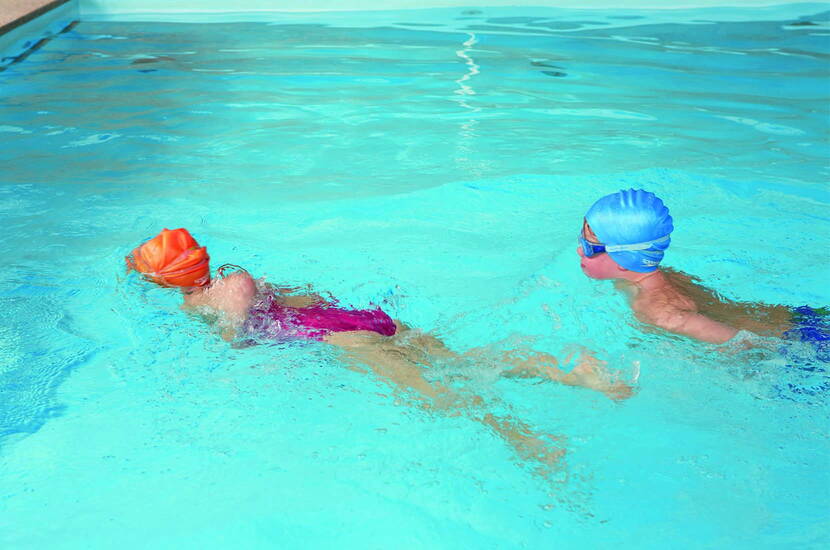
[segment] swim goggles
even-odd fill
[[[584,232],[580,232],[578,236],[578,241],[586,258],[591,257],[597,254],[605,252],[634,251],[647,250],[654,244],[668,240],[670,235],[646,242],[632,244],[614,245],[607,245],[603,243],[594,243],[587,240],[584,236]]]

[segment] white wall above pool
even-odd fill
[[[786,4],[786,1],[777,0],[344,0],[194,0],[80,0],[81,16],[116,14],[147,13],[281,11],[301,12],[306,11],[347,11],[415,9],[449,7],[482,7],[509,6],[602,9],[673,8],[716,7],[720,6],[741,7],[764,6]]]

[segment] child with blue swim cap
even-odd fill
[[[742,330],[764,335],[779,336],[791,327],[792,313],[787,307],[744,303],[727,300],[697,283],[697,279],[677,271],[659,267],[666,250],[670,246],[673,221],[668,209],[655,194],[639,189],[627,189],[602,197],[591,206],[585,216],[577,250],[583,272],[591,278],[615,280],[630,296],[632,309],[639,320],[671,332],[710,343],[723,343],[732,339]]]

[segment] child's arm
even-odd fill
[[[712,319],[700,313],[689,311],[676,310],[656,316],[637,316],[643,321],[657,326],[665,330],[705,342],[717,344],[722,344],[733,338],[739,332],[735,328]]]
[[[681,334],[703,341],[711,343],[720,344],[724,343],[733,338],[739,332],[735,328],[719,322],[699,313],[687,315],[683,321]]]
[[[271,284],[271,286],[278,296],[279,303],[287,307],[296,308],[302,308],[324,303],[326,300],[321,296],[315,293],[311,292],[311,286],[301,287],[280,287]],[[305,294],[293,294],[298,291],[305,291]]]
[[[325,302],[319,295],[280,295],[277,300],[281,305],[292,308],[304,308]]]

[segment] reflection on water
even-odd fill
[[[524,174],[596,174],[663,167],[744,181],[770,180],[811,185],[828,177],[823,113],[827,68],[826,13],[806,7],[757,9],[749,23],[741,10],[723,9],[702,13],[668,10],[620,15],[600,13],[595,19],[562,9],[516,17],[488,9],[455,21],[453,11],[417,12],[405,23],[377,14],[364,20],[342,13],[325,26],[295,14],[298,20],[259,24],[216,23],[197,25],[85,22],[2,75],[4,91],[15,100],[4,105],[4,128],[19,128],[0,158],[11,163],[21,151],[47,147],[94,146],[95,155],[71,156],[64,163],[66,178],[86,182],[86,175],[113,168],[130,172],[130,159],[141,158],[143,181],[163,180],[170,160],[195,179],[204,178],[232,189],[236,173],[245,170],[249,183],[281,188],[287,197],[322,191],[339,195],[375,193],[403,185],[411,190],[474,177],[510,177],[519,157]],[[10,171],[11,183],[49,179],[49,162]],[[182,143],[161,148],[144,138],[159,126]],[[108,111],[106,120],[87,117],[91,109]],[[451,104],[446,104],[447,82],[454,82]],[[109,147],[99,136],[119,136]],[[482,21],[499,29],[474,30]],[[231,42],[216,41],[219,36],[234,36]],[[269,154],[279,142],[280,155]],[[216,161],[206,171],[204,159]],[[370,141],[372,155],[362,153]],[[458,60],[466,70],[459,75]]]
[[[458,86],[453,92],[457,97],[451,98],[462,107],[470,111],[470,118],[460,124],[459,136],[457,142],[457,151],[456,161],[466,165],[476,177],[481,175],[480,169],[476,168],[475,159],[469,158],[476,153],[472,143],[476,137],[475,128],[478,122],[474,114],[479,112],[482,108],[469,104],[467,96],[474,96],[476,93],[469,80],[479,73],[479,67],[470,54],[477,41],[474,33],[468,33],[468,39],[461,45],[465,48],[456,51],[456,55],[464,60],[468,71],[455,81]]]

